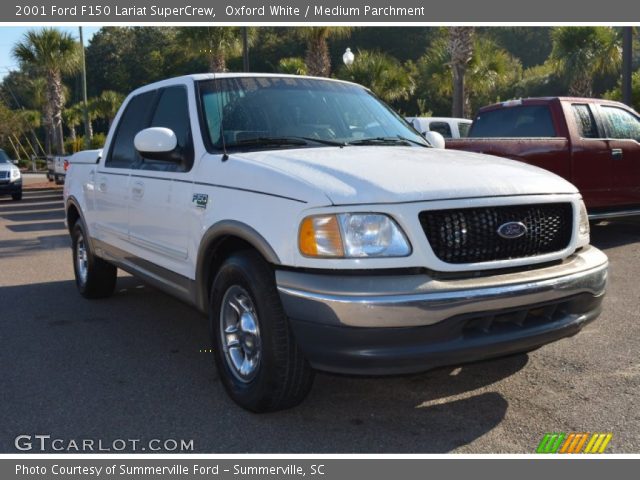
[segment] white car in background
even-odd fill
[[[438,133],[446,139],[449,138],[463,138],[467,137],[472,123],[472,120],[461,118],[437,117],[406,117],[406,120],[414,126],[414,128],[424,135],[427,132],[433,131]]]
[[[0,149],[0,196],[11,195],[13,200],[17,201],[22,199],[22,179],[20,170],[9,157],[4,150]]]

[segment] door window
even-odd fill
[[[586,104],[574,104],[572,107],[575,121],[581,138],[600,138],[597,126],[594,118],[589,106]]]
[[[640,120],[629,112],[620,108],[607,106],[602,106],[601,109],[609,127],[609,137],[615,139],[631,139],[640,142]]]
[[[449,123],[435,121],[430,123],[429,130],[436,132],[440,134],[445,138],[451,138],[452,134],[451,129]]]
[[[105,167],[114,168],[132,168],[133,165],[141,159],[134,147],[134,137],[141,130],[147,127],[153,108],[156,91],[150,91],[138,95],[132,98],[128,103],[123,114],[120,118],[110,150],[105,162]]]

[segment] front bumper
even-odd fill
[[[8,195],[18,193],[22,190],[22,180],[20,180],[9,182],[5,180],[0,180],[0,195]]]
[[[279,292],[299,345],[313,366],[319,369],[343,373],[366,374],[388,374],[418,372],[439,366],[457,364],[529,350],[564,337],[574,335],[587,323],[599,315],[607,281],[608,262],[606,255],[592,247],[587,247],[560,264],[526,271],[452,280],[435,279],[425,275],[352,275],[314,274],[280,270],[276,274]]]

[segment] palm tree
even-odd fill
[[[110,128],[113,121],[125,97],[120,93],[110,90],[106,90],[101,93],[99,97],[95,98],[92,103],[92,109],[95,117],[107,120]]]
[[[79,68],[79,45],[69,33],[52,28],[44,28],[40,30],[30,30],[24,34],[23,39],[14,46],[12,52],[13,57],[23,66],[32,66],[46,78],[46,100],[43,112],[45,119],[45,124],[50,125],[53,145],[57,153],[62,154],[64,151],[62,129],[62,112],[65,101],[62,80],[62,75],[76,73]]]
[[[279,60],[277,67],[277,71],[281,73],[289,74],[302,75],[307,75],[307,68],[304,59],[297,57],[287,57]]]
[[[83,113],[81,104],[75,104],[70,107],[66,108],[63,112],[63,119],[65,124],[69,130],[71,140],[75,144],[77,137],[76,128],[83,123]]]
[[[22,123],[25,129],[29,131],[31,138],[31,142],[33,147],[36,152],[36,156],[38,153],[38,147],[42,148],[40,143],[37,138],[36,131],[41,125],[41,115],[39,111],[35,110],[21,110],[20,115]],[[46,154],[46,151],[41,153]]]
[[[331,63],[328,44],[328,39],[335,39],[346,38],[350,36],[353,27],[333,27],[323,26],[321,27],[302,27],[298,29],[298,34],[306,41],[307,47],[305,61],[309,75],[318,76],[329,77],[331,72]]]
[[[350,66],[342,66],[336,75],[340,78],[364,85],[369,88],[384,101],[389,102],[408,99],[415,89],[415,84],[409,71],[396,59],[384,53],[368,51],[359,51],[355,56],[355,62]]]
[[[453,96],[452,115],[455,117],[464,117],[466,112],[465,78],[467,67],[473,56],[473,44],[474,27],[449,27],[449,42],[448,47],[451,60],[451,67],[453,78]]]
[[[502,97],[511,97],[515,86],[522,78],[522,64],[488,37],[483,35],[474,35],[473,44],[473,55],[466,67],[464,97],[462,103],[465,107],[465,117],[482,105],[497,101]],[[453,68],[449,46],[449,36],[444,33],[434,39],[424,56],[419,59],[416,66],[419,97],[418,100],[423,106],[442,114],[447,111],[451,111],[452,101],[454,95]]]
[[[556,73],[567,81],[570,95],[587,97],[592,96],[594,76],[617,72],[621,64],[621,50],[620,39],[616,31],[610,27],[596,27],[584,26],[582,27],[557,27],[552,30],[552,51],[548,60]]]
[[[187,50],[188,56],[192,57],[205,55],[208,59],[209,71],[213,73],[227,71],[227,57],[238,55],[242,52],[242,33],[240,27],[180,27],[177,33],[177,41],[185,46]],[[248,36],[250,45],[255,35],[255,29],[248,28]]]

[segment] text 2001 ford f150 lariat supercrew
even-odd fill
[[[208,315],[216,362],[226,390],[237,403],[251,411],[271,411],[299,404],[310,389],[315,369],[352,374],[400,374],[526,351],[576,333],[600,313],[607,277],[607,257],[589,244],[589,226],[582,198],[574,186],[552,173],[518,162],[459,151],[438,150],[368,90],[358,85],[327,79],[279,75],[237,74],[200,75],[165,80],[136,90],[124,102],[107,137],[104,150],[80,152],[71,159],[64,190],[67,224],[72,237],[74,266],[79,293],[90,299],[112,295],[119,267],[192,304]]]

